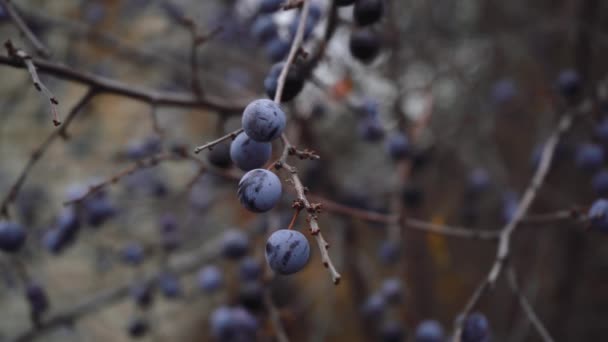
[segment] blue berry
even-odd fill
[[[268,13],[272,13],[278,11],[281,7],[284,2],[284,0],[261,0],[258,9],[259,13],[267,14]]]
[[[407,136],[403,133],[399,132],[392,135],[388,137],[386,148],[387,148],[388,153],[392,159],[396,160],[400,160],[405,158],[408,156],[410,148],[409,143]]]
[[[365,26],[373,24],[379,21],[383,15],[384,9],[384,5],[383,0],[356,0],[354,5],[353,16],[357,24],[361,26]]]
[[[230,144],[224,142],[217,145],[210,149],[207,155],[207,159],[209,163],[218,168],[223,169],[229,168],[232,164],[232,161],[230,157]]]
[[[178,223],[176,218],[173,214],[167,213],[161,217],[160,222],[160,233],[161,245],[165,251],[169,252],[173,251],[179,247],[182,241],[181,235],[178,229]]]
[[[127,327],[127,331],[130,337],[134,338],[138,338],[142,337],[146,335],[149,329],[149,325],[147,321],[142,318],[138,317],[134,318],[132,318],[129,322]]]
[[[374,293],[369,297],[367,299],[364,303],[362,309],[362,313],[365,317],[374,318],[379,318],[383,314],[386,307],[386,299],[382,294],[378,293]]]
[[[266,259],[270,267],[278,274],[287,275],[295,273],[304,268],[308,262],[310,255],[310,249],[309,244],[305,236],[296,230],[280,229],[271,234],[267,241],[265,251]]]
[[[132,284],[130,291],[130,295],[134,301],[139,307],[143,308],[147,308],[152,304],[153,298],[153,292],[154,288],[152,283],[141,283],[137,282],[137,283]]]
[[[402,298],[403,291],[402,284],[400,280],[396,278],[391,278],[384,281],[381,288],[381,294],[383,295],[387,302],[392,302],[392,303],[400,301]]]
[[[262,274],[262,267],[259,262],[252,257],[247,257],[241,261],[239,269],[241,271],[239,272],[241,280],[248,281],[253,281],[258,279]]]
[[[360,29],[352,32],[350,37],[349,48],[352,56],[364,63],[369,63],[373,61],[379,53],[381,48],[381,37],[373,31],[368,29]]]
[[[0,221],[0,250],[4,252],[10,253],[14,253],[21,249],[25,242],[26,238],[26,232],[23,227],[19,224],[15,222],[7,221]]]
[[[268,142],[258,142],[250,138],[243,132],[239,134],[231,144],[230,153],[231,158],[235,165],[244,171],[250,171],[250,170],[262,167],[269,160],[272,153],[272,145]]]
[[[257,319],[246,310],[240,307],[231,308],[224,306],[213,311],[210,317],[211,334],[220,341],[251,341],[255,340],[255,333],[258,327]]]
[[[286,102],[291,100],[297,96],[302,90],[304,86],[304,76],[301,68],[291,63],[286,77],[281,98],[281,102]],[[270,70],[264,81],[264,86],[266,93],[270,99],[274,99],[278,85],[278,79],[285,64],[284,61],[273,65]]]
[[[182,290],[181,285],[179,279],[175,274],[168,272],[164,272],[159,276],[158,281],[158,286],[161,293],[167,298],[172,299],[180,297],[182,294]]]
[[[259,99],[252,102],[245,108],[242,119],[242,125],[245,133],[252,139],[259,142],[269,142],[275,139],[281,135],[286,125],[286,116],[282,109],[273,101],[266,99]]]
[[[360,135],[363,139],[367,141],[372,142],[378,141],[384,137],[385,132],[384,128],[378,118],[374,116],[374,117],[369,116],[362,119],[359,123],[358,130]]]
[[[573,99],[577,97],[580,93],[582,89],[582,84],[580,75],[574,70],[569,69],[561,71],[559,75],[557,81],[557,86],[562,95],[563,96],[568,99]]]
[[[232,229],[227,231],[223,234],[222,241],[222,253],[224,257],[231,259],[238,259],[246,255],[249,249],[249,239],[246,234],[236,229]]]
[[[251,29],[252,34],[255,39],[261,42],[266,42],[272,39],[277,37],[277,27],[272,16],[265,15],[257,18],[253,23]]]
[[[595,134],[598,139],[603,143],[608,143],[608,117],[604,117],[598,124],[595,129]]]
[[[291,46],[289,42],[277,37],[266,42],[265,47],[266,54],[268,58],[271,62],[278,62],[285,59],[288,55]]]
[[[87,223],[93,227],[97,227],[101,225],[111,218],[116,214],[117,210],[110,202],[105,196],[97,196],[85,200],[84,205],[84,211]]]
[[[396,321],[390,320],[392,321],[385,322],[382,326],[380,331],[380,335],[382,342],[402,342],[405,337],[405,332],[404,328],[402,324]]]
[[[381,244],[379,248],[378,254],[381,261],[386,264],[392,264],[399,260],[400,256],[399,244],[393,241],[389,240],[384,240]]]
[[[445,337],[443,329],[440,323],[434,320],[425,320],[418,325],[416,329],[415,338],[415,342],[444,342]]]
[[[604,155],[604,149],[599,145],[587,143],[578,147],[575,158],[575,162],[577,166],[581,169],[588,171],[593,171],[599,169],[603,165],[605,156]]]
[[[31,282],[26,285],[25,294],[27,300],[30,308],[30,312],[34,321],[38,321],[41,315],[47,311],[49,307],[49,301],[46,292],[42,286],[37,283]]]
[[[241,203],[248,210],[259,213],[268,211],[276,205],[280,199],[282,191],[281,183],[278,177],[273,173],[264,169],[255,169],[246,173],[241,179],[238,186],[238,196]]]
[[[219,268],[213,265],[209,265],[200,269],[197,275],[197,285],[203,292],[208,293],[212,293],[218,290],[222,287],[223,283],[223,277],[221,272]]]
[[[463,342],[485,342],[489,341],[490,335],[490,330],[489,323],[486,317],[481,313],[476,312],[471,314],[466,318],[464,323],[461,337]]]
[[[598,196],[608,196],[608,171],[606,170],[601,170],[593,177],[592,181],[592,185],[594,190]]]
[[[320,12],[316,12],[314,15],[309,14],[307,18],[304,30],[303,39],[308,40],[313,32],[316,25],[320,16]],[[289,33],[291,38],[294,39],[300,22],[300,15],[298,15],[296,19],[292,21],[289,27]],[[318,11],[318,7],[314,6],[317,10]]]
[[[503,105],[509,102],[517,96],[517,89],[515,83],[510,79],[503,79],[496,82],[493,86],[491,92],[492,101],[498,105]]]
[[[601,198],[593,203],[587,215],[590,221],[591,229],[598,230],[604,232],[608,232],[608,200]]]
[[[56,254],[61,252],[68,246],[74,242],[80,227],[80,221],[78,215],[72,206],[61,211],[55,225],[50,230],[46,232],[43,238],[43,243],[49,252]]]
[[[123,262],[130,265],[138,265],[142,263],[144,258],[144,249],[141,244],[136,242],[132,242],[125,246],[121,253]]]
[[[254,281],[250,281],[244,283],[239,290],[239,303],[245,308],[252,311],[259,311],[264,308],[264,288],[260,282]]]
[[[491,183],[489,174],[486,169],[479,167],[473,170],[469,175],[468,181],[467,190],[470,195],[477,195],[485,191],[489,188]]]

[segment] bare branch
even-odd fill
[[[203,108],[217,111],[223,115],[241,114],[246,105],[230,101],[226,101],[219,97],[206,94],[204,98],[195,98],[190,95],[180,93],[164,92],[148,89],[127,84],[122,82],[85,72],[78,71],[67,66],[42,60],[32,59],[33,63],[39,72],[49,74],[64,79],[90,86],[96,88],[99,93],[105,93],[119,95],[139,101],[157,105],[197,108]],[[0,64],[6,65],[18,68],[24,68],[27,66],[20,60],[12,57],[0,56]]]
[[[507,277],[510,287],[514,294],[518,297],[519,303],[527,317],[539,334],[543,341],[548,342],[553,342],[554,340],[544,326],[535,312],[532,306],[519,287],[515,271],[512,266],[507,266]]]
[[[45,58],[50,58],[52,54],[48,48],[40,41],[27,25],[21,17],[10,0],[0,0],[0,4],[6,11],[13,22],[16,26],[18,30],[22,33],[32,45],[36,51],[37,54]]]
[[[235,139],[237,135],[239,135],[243,130],[244,129],[240,128],[217,139],[213,141],[207,143],[203,145],[199,146],[194,149],[194,153],[197,154],[206,149],[211,149],[216,145],[220,143],[229,139]]]
[[[526,214],[535,198],[538,191],[542,185],[549,171],[555,150],[560,138],[571,126],[574,118],[573,114],[569,113],[561,118],[556,128],[545,144],[541,154],[541,160],[531,181],[522,198],[512,219],[501,229],[497,254],[492,267],[487,275],[482,281],[473,295],[469,300],[462,313],[463,317],[467,317],[481,297],[487,290],[493,286],[500,275],[509,256],[511,236]],[[454,335],[454,341],[459,342],[461,338],[464,321],[464,319],[457,322]]]
[[[36,68],[33,63],[31,57],[24,51],[15,47],[10,40],[5,42],[5,46],[9,55],[14,58],[20,59],[25,65],[32,79],[32,81],[37,91],[41,92],[48,99],[50,103],[53,120],[53,124],[58,127],[61,123],[58,118],[58,109],[57,111],[58,102],[53,94],[44,84],[39,78]]]
[[[68,114],[62,126],[54,130],[32,153],[28,161],[15,182],[10,188],[8,194],[5,196],[0,205],[0,215],[7,217],[9,216],[8,206],[15,200],[20,190],[31,170],[37,162],[44,154],[51,145],[57,138],[57,137],[64,136],[67,128],[71,122],[82,109],[85,105],[89,103],[93,97],[97,94],[96,89],[90,88],[86,93],[74,106]]]

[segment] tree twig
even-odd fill
[[[159,106],[174,106],[179,107],[202,108],[214,110],[223,115],[241,114],[246,105],[230,101],[225,101],[220,97],[207,94],[202,98],[195,98],[190,95],[179,93],[158,91],[131,85],[115,80],[76,70],[64,65],[36,59],[32,59],[32,62],[39,72],[49,74],[64,79],[96,88],[99,93],[105,93],[118,95]],[[11,66],[17,68],[24,68],[27,66],[20,60],[12,57],[0,56],[0,64]]]
[[[457,321],[454,334],[454,342],[460,342],[461,338],[464,321],[484,293],[493,286],[504,268],[510,254],[510,248],[511,236],[526,214],[535,198],[538,191],[542,185],[549,171],[555,150],[560,138],[572,125],[574,114],[566,113],[560,120],[556,128],[545,144],[541,154],[541,159],[536,171],[519,204],[513,217],[500,231],[499,243],[496,257],[492,266],[486,277],[482,281],[467,303],[462,313],[463,319]]]
[[[41,42],[27,25],[14,6],[10,0],[0,0],[0,5],[4,8],[11,19],[17,28],[26,38],[30,42],[34,48],[37,54],[45,58],[50,58],[52,54],[48,48]]]
[[[515,272],[512,266],[508,266],[506,272],[507,277],[509,285],[514,294],[518,297],[519,303],[522,309],[526,315],[528,319],[536,329],[543,341],[548,342],[553,342],[554,340],[544,326],[535,312],[532,306],[526,297],[521,290],[519,286]]]
[[[235,139],[237,135],[239,135],[243,130],[243,128],[240,128],[221,137],[217,139],[200,146],[199,146],[194,149],[194,153],[197,154],[206,149],[210,149],[214,147],[215,145],[220,144],[220,143],[229,139]]]
[[[54,141],[61,136],[65,136],[65,132],[67,128],[72,121],[86,104],[87,105],[97,93],[95,88],[90,88],[86,93],[72,108],[66,117],[62,126],[56,129],[48,135],[46,139],[32,152],[28,161],[20,173],[17,179],[10,188],[9,191],[0,204],[0,216],[9,217],[9,212],[8,207],[16,198],[27,177],[34,166],[42,157]]]

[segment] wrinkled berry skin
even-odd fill
[[[304,73],[299,66],[292,64],[289,68],[285,81],[281,98],[281,102],[288,102],[297,96],[302,90],[304,86]],[[270,99],[274,99],[278,85],[278,79],[284,66],[284,61],[273,65],[270,70],[264,81],[264,87],[267,95]]]
[[[415,342],[444,342],[444,332],[442,327],[438,321],[432,320],[425,320],[418,325],[416,329],[415,338]]]
[[[588,213],[588,218],[590,219],[591,227],[592,229],[597,230],[604,232],[608,232],[608,200],[602,198],[595,201],[592,205]]]
[[[274,207],[280,199],[282,188],[279,178],[273,173],[264,169],[255,169],[246,173],[241,179],[238,186],[238,196],[241,203],[245,208],[251,211],[259,213],[268,211]]]
[[[262,167],[270,158],[272,151],[272,147],[271,143],[265,142],[258,142],[250,138],[244,133],[240,133],[231,144],[230,149],[230,156],[235,165],[243,171],[250,171],[250,170]]]
[[[14,253],[20,250],[24,244],[26,239],[26,233],[23,227],[19,224],[15,222],[5,221],[0,221],[0,250],[4,252],[10,253]]]
[[[372,62],[380,52],[381,44],[379,35],[368,29],[363,29],[352,32],[349,43],[350,51],[353,57],[366,64]]]
[[[281,135],[286,125],[286,116],[282,109],[273,101],[266,99],[259,99],[252,102],[245,108],[242,119],[242,125],[245,132],[251,139],[260,142],[269,142],[275,139]]]
[[[308,242],[303,234],[294,230],[281,229],[274,232],[267,240],[265,251],[266,259],[270,267],[278,274],[287,275],[295,273],[304,268],[308,262],[310,255],[310,247]]]
[[[462,342],[489,342],[490,338],[490,330],[489,323],[485,315],[481,313],[476,312],[469,315],[466,319],[464,323],[461,338]]]
[[[383,0],[356,0],[353,12],[353,16],[357,24],[361,26],[365,26],[373,24],[379,21],[383,15],[384,9],[384,5]]]

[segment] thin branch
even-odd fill
[[[90,86],[96,88],[99,93],[105,93],[123,96],[135,100],[160,106],[170,106],[208,109],[217,111],[223,115],[241,114],[246,105],[224,100],[222,97],[206,94],[204,98],[195,98],[187,94],[171,92],[163,92],[135,86],[111,79],[89,73],[76,70],[64,65],[36,59],[31,59],[39,72],[49,74],[59,78]],[[0,56],[0,64],[11,66],[17,68],[25,68],[26,66],[21,60],[13,57]]]
[[[506,272],[509,285],[514,294],[518,297],[519,303],[522,309],[526,315],[529,320],[535,328],[544,342],[553,342],[554,340],[544,326],[535,312],[532,306],[519,287],[517,279],[516,274],[512,266],[508,266]]]
[[[171,152],[163,153],[144,159],[134,162],[132,165],[121,170],[104,180],[89,187],[87,191],[80,196],[72,199],[63,203],[64,205],[68,205],[82,202],[94,194],[111,185],[117,183],[123,178],[145,169],[154,167],[165,161],[174,160],[191,160],[197,163],[201,169],[197,174],[204,172],[205,168],[202,162],[188,154],[185,149],[179,153]]]
[[[37,54],[45,58],[50,58],[52,54],[50,51],[36,36],[21,17],[18,12],[15,8],[10,0],[0,0],[0,4],[6,11],[13,22],[17,28],[26,38],[32,45],[36,51]]]
[[[199,146],[194,149],[194,153],[197,154],[206,149],[212,149],[215,145],[219,144],[224,141],[230,139],[234,140],[238,134],[239,135],[243,130],[243,128],[240,128],[221,137],[217,139],[200,146]]]
[[[47,150],[56,139],[61,136],[65,136],[67,127],[82,109],[86,105],[90,102],[93,97],[97,94],[96,89],[90,88],[86,93],[72,108],[66,117],[62,126],[54,130],[32,153],[28,161],[22,170],[17,179],[10,188],[8,194],[5,196],[0,205],[0,216],[9,217],[9,212],[8,207],[16,198],[19,192],[31,170],[38,161],[44,155]]]
[[[50,103],[53,120],[53,124],[58,127],[61,123],[58,118],[58,109],[57,111],[58,102],[53,94],[45,85],[39,78],[36,68],[32,61],[32,57],[27,54],[26,52],[21,49],[15,47],[10,40],[5,42],[5,46],[9,55],[14,58],[21,60],[25,65],[32,79],[33,84],[37,91],[42,93],[46,97]]]
[[[273,302],[270,294],[270,290],[264,290],[264,301],[268,311],[270,321],[276,336],[277,342],[289,342],[289,339],[282,324],[279,311],[276,307]]]
[[[531,181],[522,198],[512,219],[501,229],[498,248],[496,257],[492,267],[487,275],[482,281],[473,295],[468,301],[462,314],[462,316],[466,318],[484,293],[495,284],[503,269],[508,260],[510,253],[510,248],[511,236],[526,214],[535,198],[538,191],[542,185],[549,171],[555,150],[560,138],[571,126],[574,118],[573,114],[568,113],[561,118],[556,128],[545,144],[543,148],[539,165]],[[465,319],[457,321],[454,336],[454,342],[460,342]]]

